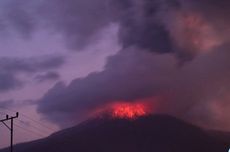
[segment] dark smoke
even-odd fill
[[[85,118],[88,113],[99,106],[115,101],[131,101],[159,96],[165,99],[156,103],[157,107],[156,112],[162,112],[172,114],[201,125],[211,126],[214,128],[229,129],[230,125],[229,119],[226,113],[229,108],[228,99],[230,68],[229,54],[229,6],[230,2],[227,0],[218,1],[214,0],[96,0],[92,1],[88,0],[51,0],[49,1],[42,1],[33,5],[34,11],[24,9],[18,13],[20,17],[14,17],[6,18],[7,23],[24,33],[33,33],[37,26],[47,27],[46,28],[55,32],[59,32],[66,38],[67,46],[75,50],[86,46],[95,41],[97,33],[108,25],[112,23],[118,24],[120,28],[119,33],[119,38],[122,49],[117,55],[109,58],[104,71],[97,73],[93,73],[84,78],[74,80],[68,85],[61,83],[56,84],[40,101],[38,107],[38,111],[43,114],[48,119],[65,127],[63,124],[72,125]],[[13,14],[17,12],[19,5],[15,9],[11,9],[9,14]],[[182,66],[178,66],[178,62],[182,62]]]
[[[109,1],[115,7],[111,10],[116,13],[111,13],[114,20],[120,24],[120,41],[123,48],[118,54],[108,59],[104,72],[93,73],[85,78],[75,80],[69,85],[65,85],[60,83],[53,87],[41,100],[37,111],[44,113],[47,118],[63,127],[64,124],[71,125],[77,122],[83,118],[91,111],[99,106],[116,101],[134,101],[159,96],[164,99],[160,101],[153,101],[157,106],[154,112],[167,113],[188,120],[199,125],[222,129],[229,129],[230,123],[227,119],[229,119],[225,113],[230,105],[227,103],[230,84],[229,78],[230,74],[228,70],[230,66],[229,57],[229,40],[227,34],[229,31],[217,23],[227,19],[222,13],[228,10],[218,7],[228,3],[227,1],[218,2],[200,1],[143,1],[127,0],[125,1]],[[178,60],[191,60],[178,67]],[[64,117],[68,122],[59,120]],[[202,9],[205,5],[208,8]],[[225,27],[229,27],[228,23]],[[211,12],[212,16],[208,15]]]
[[[228,127],[230,122],[226,121],[226,115],[221,111],[216,111],[215,106],[220,106],[219,108],[227,108],[229,105],[222,107],[221,104],[226,103],[226,98],[228,98],[228,92],[230,85],[229,79],[230,74],[229,70],[230,64],[229,59],[230,55],[228,51],[229,47],[219,48],[206,56],[198,57],[189,63],[178,69],[176,58],[171,55],[153,55],[152,53],[134,48],[128,50],[122,51],[117,55],[109,59],[105,71],[98,73],[94,73],[85,78],[72,81],[71,85],[58,84],[51,89],[41,100],[38,111],[46,115],[51,120],[61,125],[66,124],[70,125],[85,116],[90,111],[104,104],[116,101],[129,101],[140,100],[157,96],[163,97],[164,101],[153,101],[158,105],[155,112],[162,112],[174,115],[203,125],[207,125],[211,123],[216,124],[212,127]],[[60,121],[60,115],[68,120],[74,121],[72,122]],[[219,125],[217,121],[223,121]]]
[[[7,2],[5,14],[1,24],[13,28],[25,35],[30,35],[38,28],[45,28],[60,33],[66,38],[67,46],[75,50],[81,50],[82,47],[86,46],[97,39],[95,36],[99,31],[113,23],[117,23],[120,27],[119,36],[121,45],[125,48],[132,46],[135,46],[152,52],[163,53],[175,53],[182,61],[191,59],[204,50],[204,43],[197,44],[194,39],[205,39],[202,37],[209,37],[216,36],[216,33],[211,31],[218,29],[218,35],[229,37],[224,30],[228,30],[228,24],[222,24],[227,22],[224,16],[229,13],[229,2],[226,0],[219,2],[212,0],[211,1],[205,0],[200,1],[184,0],[144,0],[140,1],[136,0],[96,0],[92,2],[91,0],[65,0],[67,1],[58,0],[42,1],[38,2],[25,0],[18,2],[12,1]],[[213,33],[209,35],[204,31],[200,31],[204,28],[209,32]],[[208,30],[206,27],[207,25],[211,27]],[[195,17],[191,15],[195,13]]]

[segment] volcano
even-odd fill
[[[165,115],[149,115],[147,116],[142,116],[135,119],[128,119],[102,118],[98,118],[86,121],[74,127],[57,132],[44,139],[22,144],[15,145],[15,151],[18,152],[90,152],[227,152],[228,150],[229,142],[213,135],[210,131],[206,131],[200,128],[173,117]],[[10,149],[2,149],[0,152],[6,152]]]

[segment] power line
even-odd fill
[[[47,126],[36,120],[32,118],[27,115],[20,112],[20,115],[27,119],[29,119],[29,120],[34,122],[35,123],[36,123],[42,127],[47,129],[51,131],[51,132],[55,132],[56,130],[53,128]],[[10,112],[15,112],[15,110],[13,110],[6,108],[0,108],[1,109],[6,110]]]
[[[53,128],[46,126],[40,122],[31,118],[28,116],[24,114],[22,114],[24,117],[34,122],[47,129],[49,129],[49,130],[54,132],[55,130]]]
[[[36,135],[39,138],[44,138],[46,137],[53,132],[55,132],[54,130],[49,127],[47,127],[41,123],[35,120],[24,114],[21,114],[20,112],[20,116],[22,116],[33,123],[30,124],[30,126],[28,126],[19,120],[16,119],[16,120],[14,124],[16,127],[24,131],[26,132],[24,133]],[[13,110],[0,108],[1,109],[5,110],[3,111],[14,112],[14,110]],[[7,113],[4,112],[0,112],[0,113],[5,114]],[[38,124],[39,124],[39,126],[35,125]],[[40,128],[38,127],[41,126]],[[42,129],[43,128],[45,129]]]
[[[46,137],[46,136],[42,134],[29,129],[23,127],[17,124],[14,125],[21,129],[25,131],[27,131],[36,135],[42,138]]]
[[[47,134],[51,133],[51,132],[47,130],[43,130],[43,129],[38,127],[34,125],[29,124],[27,125],[22,122],[18,120],[17,123],[18,121],[18,126],[20,122],[21,126],[24,126],[25,129],[25,127],[28,128],[32,128],[36,130],[45,134]]]

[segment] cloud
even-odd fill
[[[14,103],[14,101],[12,100],[8,100],[4,101],[0,101],[0,108],[2,109],[11,107]]]
[[[36,16],[36,13],[32,10],[36,7],[33,5],[33,2],[25,0],[19,1],[12,0],[8,1],[3,0],[2,2],[1,0],[0,22],[3,28],[5,29],[3,29],[6,33],[17,32],[25,38],[29,38],[32,34],[35,29],[37,24],[38,24]]]
[[[122,49],[119,53],[109,59],[104,71],[91,74],[84,78],[74,80],[71,84],[67,85],[60,83],[56,84],[51,90],[46,93],[39,103],[38,112],[42,113],[48,119],[62,126],[67,125],[71,125],[86,116],[88,112],[102,105],[119,100],[123,100],[131,102],[135,100],[158,96],[163,97],[163,102],[157,102],[156,111],[167,113],[204,125],[204,123],[217,127],[230,126],[227,120],[227,116],[219,111],[227,111],[229,105],[223,106],[228,98],[229,84],[229,27],[229,1],[201,0],[96,0],[92,1],[88,0],[68,0],[64,1],[60,0],[40,1],[41,2],[29,1],[24,1],[19,5],[15,5],[13,0],[9,3],[15,7],[8,5],[6,8],[8,16],[3,14],[4,18],[3,24],[9,25],[15,29],[23,33],[31,33],[38,28],[45,28],[54,32],[61,33],[65,39],[68,47],[76,50],[96,41],[98,32],[110,24],[114,23],[119,25],[119,38]],[[32,62],[28,61],[7,61],[6,64],[1,63],[0,65],[12,73],[32,73],[48,71],[58,66],[57,64],[62,62],[41,62],[36,60]],[[178,66],[178,62],[182,62],[182,66]],[[219,125],[217,121],[223,122]]]
[[[35,78],[38,82],[41,82],[51,80],[55,80],[59,79],[60,75],[58,73],[51,71],[52,72],[48,72],[44,74],[37,75]]]
[[[91,74],[85,78],[80,79],[76,79],[67,86],[61,83],[56,84],[39,102],[38,112],[42,113],[46,118],[62,126],[67,126],[72,125],[80,121],[81,119],[86,117],[88,113],[101,106],[118,101],[124,101],[131,102],[148,98],[160,97],[162,99],[158,101],[154,100],[152,101],[156,106],[153,112],[167,113],[187,120],[200,125],[210,124],[214,127],[219,127],[230,126],[230,122],[226,121],[226,117],[217,118],[224,123],[219,124],[212,117],[218,111],[208,108],[214,104],[218,105],[223,108],[226,106],[220,106],[226,100],[216,100],[228,96],[230,89],[230,81],[228,80],[230,73],[228,69],[230,65],[228,58],[230,57],[229,50],[229,46],[221,47],[210,53],[199,57],[181,67],[178,66],[176,58],[172,55],[163,54],[163,55],[152,54],[151,52],[141,51],[137,48],[131,48],[122,51],[109,59],[104,72],[95,73]]]
[[[32,75],[38,73],[47,72],[45,71],[53,70],[58,68],[64,64],[64,57],[60,56],[42,56],[42,57],[22,58],[14,58],[4,57],[0,58],[0,92],[8,91],[12,89],[17,89],[23,86],[25,82],[26,81],[22,80],[19,76],[20,74],[24,74],[28,75],[28,74]],[[48,76],[52,76],[52,73],[46,73],[50,75],[45,75]]]
[[[112,0],[111,5],[117,9],[115,11],[114,9],[114,14],[119,14],[118,19],[118,21],[120,25],[120,41],[124,48],[125,47],[136,46],[144,49],[160,53],[165,53],[172,52],[172,46],[171,41],[169,35],[169,33],[163,24],[158,21],[157,16],[158,11],[160,8],[158,1],[135,1],[137,0],[129,1],[130,0],[123,1],[119,0],[117,1],[113,1]]]
[[[64,62],[64,57],[60,56],[43,56],[39,57],[23,58],[16,58],[4,57],[0,58],[0,69],[3,71],[14,72],[12,73],[20,72],[24,72],[29,73],[38,71],[54,69],[60,67]]]
[[[22,36],[31,36],[36,29],[44,28],[50,31],[54,32],[61,33],[65,39],[68,47],[75,50],[81,48],[89,43],[94,40],[93,36],[97,34],[99,31],[108,26],[111,21],[107,5],[107,0],[94,0],[93,2],[89,0],[81,0],[77,1],[73,0],[61,1],[62,0],[38,1],[33,1],[23,0],[19,2],[13,0],[5,3],[5,7],[3,12],[0,16],[2,16],[3,20],[2,24],[7,26],[10,28],[7,28],[8,31],[15,30],[22,34]]]
[[[14,1],[13,5],[9,5],[10,9],[9,12],[7,9],[6,14],[5,18],[6,16],[8,23],[8,24],[12,26],[13,27],[9,27],[15,29],[26,38],[30,37],[30,35],[34,30],[36,25],[32,16],[31,12],[27,11],[30,9],[26,9],[29,7],[24,4],[26,3],[15,1]],[[24,2],[26,2],[25,0]]]
[[[59,32],[63,34],[67,41],[66,41],[69,47],[74,49],[83,47],[87,45],[92,41],[94,41],[93,36],[97,34],[99,31],[108,26],[112,19],[110,15],[109,9],[107,5],[109,0],[93,0],[95,1],[87,0],[69,0],[65,1],[59,0],[51,0],[46,2],[42,3],[40,8],[39,13],[44,19],[48,24],[48,27],[56,32]]]
[[[6,23],[17,29],[22,33],[33,33],[33,31],[42,27],[57,33],[61,33],[65,39],[68,47],[77,50],[83,50],[81,48],[86,46],[97,39],[96,34],[112,23],[120,24],[119,38],[121,45],[125,48],[132,46],[138,47],[142,50],[160,53],[174,53],[182,60],[189,60],[201,53],[205,52],[211,48],[218,46],[225,42],[229,37],[224,31],[228,29],[229,23],[226,22],[226,15],[228,11],[227,6],[230,4],[226,0],[219,2],[213,0],[209,1],[175,0],[151,0],[153,1],[145,0],[141,1],[135,0],[94,0],[93,2],[89,0],[68,0],[64,1],[58,0],[42,1],[38,2],[25,0],[16,3],[12,0],[5,8],[7,15],[3,15]],[[221,22],[223,24],[217,24]]]
[[[12,90],[10,89],[15,89],[22,86],[22,82],[15,77],[14,74],[5,72],[0,72],[0,92],[7,91]]]
[[[67,86],[62,83],[57,84],[43,97],[39,103],[38,112],[44,114],[48,119],[57,123],[62,126],[64,124],[68,126],[80,120],[87,115],[87,113],[98,106],[114,101],[127,100],[129,101],[148,96],[152,96],[153,90],[160,90],[159,85],[157,85],[164,74],[165,75],[172,66],[171,62],[175,62],[174,61],[173,57],[169,56],[164,57],[160,56],[152,56],[152,53],[145,51],[140,51],[137,49],[131,50],[122,51],[117,55],[110,58],[105,68],[105,71],[97,73],[93,73],[85,78],[77,79],[71,82],[71,84]],[[163,66],[162,67],[161,71],[158,71],[158,64]],[[155,68],[157,71],[155,76],[153,73],[149,73],[150,71],[154,71]],[[162,58],[166,58],[168,60],[166,64]]]

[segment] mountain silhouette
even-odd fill
[[[17,152],[228,152],[228,146],[230,146],[226,140],[221,140],[220,135],[216,136],[217,133],[211,135],[210,131],[205,131],[200,128],[173,117],[165,115],[151,115],[140,117],[134,120],[106,118],[98,118],[89,120],[77,126],[57,132],[44,139],[16,145],[14,150]],[[0,152],[6,152],[10,150],[7,147],[6,149],[0,150]]]

